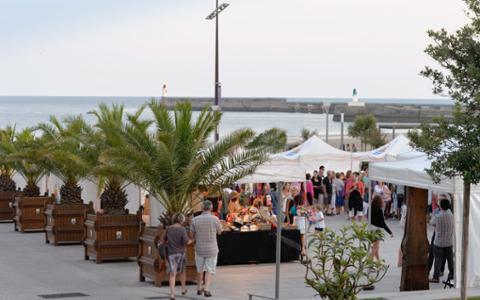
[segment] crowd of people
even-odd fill
[[[280,194],[275,184],[238,185],[227,191],[229,202],[205,200],[201,202],[201,208],[193,219],[190,228],[190,237],[183,226],[186,217],[177,213],[173,218],[173,225],[166,230],[164,241],[168,241],[168,256],[166,260],[170,277],[171,299],[175,299],[175,276],[179,273],[182,285],[182,294],[186,294],[185,281],[185,250],[187,245],[195,241],[195,258],[199,284],[197,291],[198,295],[211,296],[210,287],[212,276],[215,272],[218,250],[216,238],[227,221],[243,223],[259,218],[275,227],[277,219],[277,214],[280,204],[285,226],[296,226],[301,234],[301,260],[306,254],[306,237],[307,233],[324,231],[329,216],[345,215],[346,219],[353,222],[368,221],[374,226],[385,231],[393,238],[393,233],[385,220],[390,218],[399,220],[400,226],[405,226],[407,209],[406,202],[406,188],[402,186],[370,181],[367,168],[357,172],[348,171],[344,173],[325,169],[323,165],[307,175],[304,182],[283,184]],[[431,221],[434,231],[431,241],[429,260],[429,272],[434,267],[433,277],[429,278],[431,282],[439,282],[447,262],[449,268],[448,279],[453,279],[453,216],[451,212],[451,196],[443,194],[430,193],[429,202]],[[380,260],[380,241],[375,241],[372,246],[371,258]],[[399,250],[399,266],[401,266],[403,253]]]
[[[277,185],[273,183],[269,184],[262,183],[251,185],[237,185],[229,192],[230,196],[225,215],[225,220],[236,220],[239,216],[246,217],[244,211],[253,212],[254,217],[257,213],[275,225],[279,202],[283,204],[281,210],[286,226],[293,225],[300,229],[302,245],[301,258],[306,254],[305,235],[310,232],[323,231],[330,216],[345,214],[346,218],[351,221],[367,221],[368,216],[370,188],[373,196],[371,224],[384,229],[390,234],[393,234],[386,224],[384,219],[393,218],[400,220],[405,210],[405,187],[398,185],[389,185],[382,182],[370,182],[368,175],[368,169],[366,168],[359,172],[336,172],[332,170],[326,170],[324,166],[320,166],[319,169],[307,174],[304,182],[290,183],[283,184],[281,194],[277,190]],[[376,243],[372,254],[375,258],[379,258],[379,244]],[[220,208],[217,216],[222,217]],[[280,194],[283,201],[277,201]]]

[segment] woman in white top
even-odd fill
[[[387,218],[390,216],[391,204],[391,200],[392,200],[391,196],[391,192],[387,185],[385,184],[381,181],[379,181],[375,186],[373,196],[377,195],[381,197],[382,199],[385,217]]]
[[[391,214],[392,204],[392,194],[387,184],[382,183],[383,192],[382,197],[384,204],[384,212],[385,218],[389,218],[393,215]]]

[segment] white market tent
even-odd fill
[[[238,183],[288,182],[294,182],[305,181],[305,174],[317,169],[322,165],[328,170],[342,171],[351,170],[355,171],[359,170],[361,161],[375,161],[396,160],[402,154],[414,151],[409,145],[410,141],[404,135],[400,135],[387,144],[371,151],[352,153],[338,149],[330,145],[317,136],[312,137],[300,145],[288,151],[272,155],[269,161],[259,166],[255,173],[240,180]]]
[[[357,152],[352,154],[352,158],[357,161],[364,161],[368,162],[377,161],[391,161],[399,159],[399,156],[403,154],[413,152],[414,150],[410,145],[410,141],[407,137],[403,135],[399,135],[388,143],[376,149],[370,151],[364,152]]]
[[[456,237],[455,246],[456,251],[455,258],[455,272],[459,275],[461,259],[461,242],[462,230],[463,208],[463,180],[459,178],[450,179],[446,178],[438,184],[434,183],[431,178],[426,172],[426,169],[430,168],[432,161],[425,155],[409,159],[390,162],[374,162],[369,165],[369,176],[371,180],[376,180],[418,188],[434,190],[441,192],[454,194],[454,199],[455,233]],[[480,247],[480,236],[477,229],[480,228],[480,186],[472,186],[471,193],[469,235],[468,281],[467,283],[469,287],[480,287],[480,259],[477,254]],[[459,285],[458,279],[455,284]]]
[[[288,151],[282,152],[271,156],[269,161],[259,166],[255,173],[238,181],[238,183],[284,182],[294,182],[305,181],[305,177],[306,173],[311,172],[318,169],[320,165],[324,165],[326,169],[341,170],[354,169],[358,169],[359,165],[359,161],[353,162],[351,153],[337,149],[324,142],[319,136],[313,136],[302,144]]]

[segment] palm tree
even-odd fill
[[[110,165],[116,165],[127,179],[142,187],[158,200],[165,210],[162,222],[167,225],[169,218],[173,213],[180,212],[187,214],[192,212],[191,194],[200,187],[206,187],[212,191],[231,185],[239,179],[253,173],[258,165],[266,160],[270,147],[266,145],[251,146],[256,134],[251,129],[243,129],[237,130],[225,136],[215,143],[211,143],[211,138],[215,128],[219,125],[221,118],[221,113],[216,111],[202,110],[196,120],[192,120],[192,104],[187,102],[177,104],[171,114],[166,106],[152,99],[147,106],[153,114],[155,121],[140,119],[144,106],[134,115],[127,115],[128,121],[121,133],[125,144],[121,147],[114,147],[104,152],[103,160]]]
[[[6,159],[8,152],[0,150],[0,191],[16,191],[16,183],[12,178],[14,170],[12,163],[7,161]],[[15,131],[15,126],[8,126],[4,129],[0,130],[0,143],[7,145],[12,144],[14,140],[16,129]]]
[[[310,130],[306,128],[302,128],[301,131],[301,136],[304,142],[305,141],[307,140],[318,133],[317,132],[316,130]]]
[[[91,128],[81,116],[66,118],[62,124],[55,116],[50,116],[50,123],[41,123],[36,128],[41,131],[45,140],[45,146],[46,152],[43,158],[49,170],[64,182],[60,190],[60,196],[62,203],[79,204],[83,203],[81,196],[82,189],[79,185],[80,180],[87,177],[95,161],[94,159],[95,155],[91,152],[91,148],[84,145],[81,141],[81,136],[93,134]]]
[[[96,158],[97,162],[96,166],[92,169],[91,173],[98,179],[99,188],[103,190],[100,196],[101,202],[101,208],[108,214],[126,214],[125,206],[128,202],[127,195],[125,191],[125,187],[127,183],[123,177],[119,175],[122,172],[115,166],[103,164],[99,159],[100,155],[104,152],[113,147],[122,147],[123,140],[121,135],[121,131],[124,126],[124,109],[123,105],[116,105],[108,106],[104,104],[100,104],[98,109],[88,113],[95,116],[97,121],[94,126],[95,130],[94,134],[83,136],[85,144],[92,148],[92,152]]]
[[[24,189],[24,196],[31,197],[35,197],[40,195],[40,190],[37,184],[42,177],[46,172],[45,164],[42,160],[43,154],[42,154],[45,150],[40,138],[36,138],[32,129],[27,128],[16,134],[13,142],[8,142],[0,141],[0,151],[6,154],[5,159],[8,163],[11,163],[13,167],[19,174],[23,176],[26,182],[26,186]]]

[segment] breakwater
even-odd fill
[[[330,106],[328,111],[334,115],[334,121],[340,121],[340,116],[343,112],[345,122],[350,122],[354,120],[357,115],[367,114],[371,114],[375,116],[379,122],[392,123],[411,123],[430,122],[433,117],[443,115],[448,118],[452,116],[453,105],[447,101],[423,100],[416,101],[412,100],[404,101],[400,99],[385,99],[381,101],[372,101],[366,100],[365,106],[361,107],[348,105],[349,99],[330,99],[323,101],[319,100],[315,101],[306,101],[301,99],[273,98],[229,98],[222,98],[221,107],[221,111],[256,112],[280,112],[321,114],[325,113],[325,103]],[[194,109],[199,110],[211,106],[213,102],[213,98],[187,97],[165,97],[161,99],[167,106],[173,107],[176,102],[185,101],[191,101]]]

